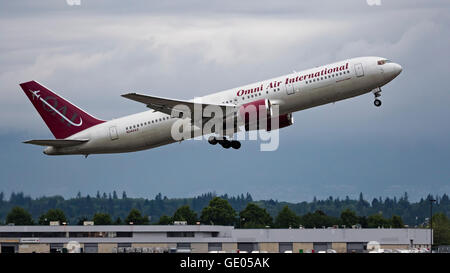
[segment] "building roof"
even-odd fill
[[[430,240],[430,231],[426,229],[334,229],[273,229],[268,228],[262,229],[237,229],[232,226],[206,225],[145,225],[71,226],[0,226],[0,243],[4,233],[23,233],[27,236],[33,233],[41,233],[39,241],[51,243],[75,240],[80,242],[117,243],[124,242],[139,243],[202,242],[228,242],[232,243],[247,242],[330,242],[362,242],[377,241],[382,244],[395,244],[410,245],[411,241],[415,244],[428,244]],[[105,235],[94,237],[67,237],[73,232],[96,233],[102,233]],[[42,233],[60,233],[61,231],[68,234],[64,237],[52,237],[42,236]],[[131,237],[120,237],[106,234],[124,232],[131,233]],[[172,236],[167,236],[170,232],[179,233]],[[186,237],[182,233],[191,233]],[[8,234],[8,238],[12,238],[12,234]]]

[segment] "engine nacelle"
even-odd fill
[[[278,128],[272,128],[275,129],[279,129],[293,125],[294,121],[292,113],[287,113],[289,114],[286,114],[278,116]],[[272,127],[272,119],[268,120],[267,127],[267,131],[271,131],[272,130],[271,125]]]
[[[239,109],[240,123],[245,125],[245,130],[247,131],[264,129],[265,130],[270,131],[273,129],[278,129],[286,127],[292,125],[294,122],[292,113],[283,114],[276,117],[273,116],[273,111],[271,102],[267,99],[262,99],[242,105]],[[278,119],[278,124],[277,128],[272,128],[272,123],[276,121],[272,119]],[[276,126],[276,124],[273,125]]]
[[[240,123],[245,125],[245,131],[254,130],[259,130],[260,124],[267,124],[267,121],[271,119],[273,115],[272,114],[272,105],[268,99],[262,99],[245,104],[240,107],[238,111],[240,119]],[[266,129],[265,127],[260,129]]]

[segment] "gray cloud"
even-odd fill
[[[385,149],[396,149],[396,145],[405,145],[411,151],[420,150],[422,157],[431,158],[419,147],[427,147],[424,143],[440,144],[443,152],[450,147],[446,143],[450,135],[448,77],[450,53],[449,6],[448,1],[383,1],[380,7],[369,7],[365,1],[282,1],[203,1],[82,1],[81,7],[71,7],[62,1],[3,1],[0,10],[0,90],[4,96],[0,102],[0,133],[22,132],[23,138],[34,136],[50,137],[50,133],[18,86],[20,82],[36,79],[96,116],[108,119],[145,110],[142,105],[122,99],[119,95],[129,91],[136,91],[162,96],[187,99],[283,74],[351,57],[371,55],[387,57],[403,65],[404,71],[398,78],[384,88],[382,109],[375,109],[370,95],[295,113],[296,125],[281,131],[292,146],[298,138],[307,144],[316,141],[335,141],[352,147],[352,140],[367,139],[367,145],[374,143]],[[319,191],[324,192],[359,190],[360,186],[342,181],[340,185],[326,184],[331,176],[322,177],[315,171],[307,172],[307,177],[325,184]],[[284,197],[293,200],[301,191],[292,180],[281,185],[293,193]],[[211,185],[201,182],[193,192],[208,188],[230,190],[231,186]],[[398,185],[404,185],[395,169],[389,169],[389,181]],[[302,198],[318,192],[313,183],[301,189],[308,189]],[[335,170],[336,177],[361,178],[361,172],[353,176]],[[334,151],[329,151],[328,160],[332,160]],[[258,189],[261,195],[267,194],[267,190]],[[364,166],[365,172],[370,172],[370,167]],[[402,158],[397,153],[392,158]],[[345,162],[352,157],[341,158]],[[450,159],[443,157],[444,163]]]

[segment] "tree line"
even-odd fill
[[[430,199],[438,200],[433,204],[433,212],[441,212],[450,218],[450,200],[446,193],[442,197],[429,195],[418,202],[410,202],[407,193],[399,198],[375,198],[370,202],[364,199],[362,192],[357,200],[347,197],[343,199],[330,197],[323,200],[314,199],[310,202],[291,203],[274,200],[267,200],[255,201],[249,193],[236,196],[223,195],[217,196],[227,201],[235,211],[243,211],[249,203],[253,203],[266,210],[273,220],[286,205],[297,215],[301,215],[304,220],[303,226],[310,227],[311,225],[307,219],[320,219],[324,222],[315,226],[329,226],[331,222],[334,224],[347,225],[343,222],[339,223],[335,220],[340,218],[342,212],[348,209],[354,212],[360,218],[357,224],[364,226],[369,226],[369,216],[379,215],[388,220],[393,223],[384,222],[382,226],[390,226],[401,217],[403,224],[413,227],[428,225],[430,214]],[[192,198],[169,198],[159,193],[152,199],[144,198],[130,198],[124,190],[120,195],[114,190],[111,194],[97,192],[94,196],[82,196],[80,192],[73,198],[65,199],[59,196],[32,198],[21,193],[12,193],[7,201],[4,194],[0,191],[0,223],[4,223],[7,215],[13,207],[18,206],[23,208],[29,212],[33,219],[37,219],[51,209],[59,209],[63,211],[69,224],[76,224],[82,219],[92,219],[95,213],[109,214],[113,222],[125,220],[128,215],[133,208],[148,216],[149,223],[157,223],[163,215],[166,220],[171,216],[182,206],[189,206],[197,215],[201,215],[202,211],[216,195],[215,193],[208,193]]]

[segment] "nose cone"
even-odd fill
[[[384,66],[386,66],[385,71],[385,79],[389,81],[393,80],[395,78],[402,72],[402,68],[399,64],[395,63],[391,62],[393,63],[388,63]]]
[[[393,65],[393,70],[392,70],[395,78],[397,76],[402,72],[402,66],[396,63],[391,64]]]

